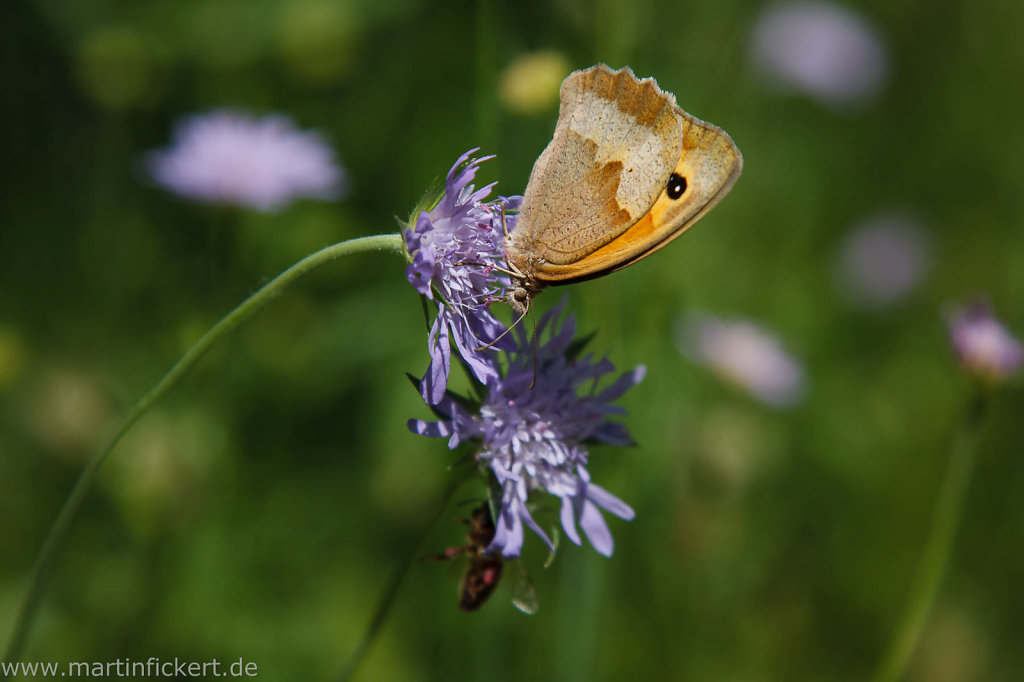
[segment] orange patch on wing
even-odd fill
[[[684,122],[686,129],[683,136],[683,151],[695,149],[699,144],[703,135],[703,133],[697,126]],[[677,164],[677,173],[678,171],[678,166],[682,164],[680,160],[680,164]]]
[[[655,231],[654,209],[651,210],[622,234],[604,246],[579,261],[575,265],[586,270],[590,262],[608,260],[621,261],[623,253],[631,251],[639,244],[648,243]]]
[[[624,232],[608,243],[577,261],[566,265],[547,264],[538,268],[538,272],[548,284],[566,283],[596,277],[623,266],[641,257],[662,240],[655,238],[657,226],[662,224],[661,217],[665,209],[664,202],[657,202],[652,209]]]

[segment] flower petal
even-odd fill
[[[567,496],[562,498],[560,514],[560,520],[567,537],[576,545],[581,545],[581,539],[576,528],[573,498]]]
[[[614,542],[611,534],[598,508],[588,500],[584,502],[580,519],[580,524],[591,544],[597,552],[607,557],[612,555],[614,547]]]
[[[518,514],[507,506],[503,506],[497,520],[494,537],[486,549],[486,554],[497,550],[505,557],[516,557],[520,555],[524,537],[522,522]]]
[[[539,536],[552,551],[554,550],[554,545],[548,536],[534,520],[532,516],[524,504],[520,504],[520,515],[525,524]]]
[[[421,395],[428,404],[438,404],[444,396],[450,371],[450,356],[451,352],[448,328],[443,320],[443,307],[439,312],[428,335],[428,350],[431,357],[431,361],[421,386]]]
[[[428,422],[417,419],[410,419],[407,423],[409,430],[416,434],[431,437],[445,437],[451,435],[453,429],[451,423],[442,421],[436,422]]]
[[[610,402],[619,398],[630,388],[636,385],[642,381],[646,374],[646,365],[639,365],[631,371],[623,374],[610,386],[603,390],[600,394],[598,399],[603,402]]]
[[[593,483],[588,483],[586,490],[586,497],[595,504],[622,519],[628,521],[635,518],[635,512],[630,506],[603,488]]]

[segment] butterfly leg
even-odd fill
[[[500,207],[501,222],[502,226],[503,233],[506,239],[510,239],[510,235],[507,226],[506,216],[504,203],[502,203]]]
[[[523,312],[515,322],[497,337],[490,342],[474,349],[474,352],[479,352],[492,347],[505,336],[510,332],[525,318],[529,311],[529,302],[528,302]]]

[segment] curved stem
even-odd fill
[[[361,639],[338,678],[336,682],[347,682],[355,673],[362,662],[383,625],[400,590],[412,568],[424,554],[426,546],[454,496],[464,483],[472,478],[472,472],[453,481],[444,494],[435,513],[429,521],[420,541],[403,565],[395,574],[383,593],[380,601]]]
[[[905,610],[895,637],[874,678],[875,682],[894,682],[901,678],[915,649],[934,602],[949,558],[964,506],[974,462],[980,430],[987,404],[987,395],[981,390],[970,405],[960,432],[953,445],[945,480],[933,514],[932,529],[918,567]]]
[[[74,519],[100,468],[112,450],[140,417],[190,369],[195,365],[208,349],[297,279],[326,263],[343,256],[374,250],[386,250],[404,253],[402,240],[399,234],[386,234],[354,239],[329,246],[306,257],[282,272],[230,312],[201,337],[185,354],[135,405],[118,426],[112,437],[84,468],[52,526],[36,558],[25,597],[15,621],[13,631],[2,660],[12,662],[19,658],[56,559]]]

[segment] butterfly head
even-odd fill
[[[523,317],[528,310],[534,297],[544,288],[544,284],[533,276],[533,257],[526,255],[516,244],[516,240],[510,235],[506,240],[506,267],[509,274],[510,283],[506,288],[502,299],[513,311],[518,317]]]

